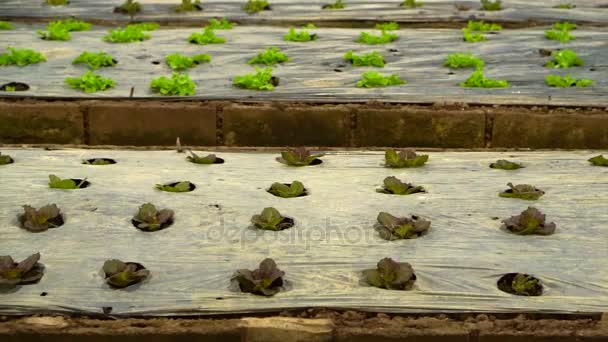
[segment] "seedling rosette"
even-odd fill
[[[392,290],[410,290],[413,288],[416,278],[416,276],[412,267],[409,263],[403,263],[397,262],[390,258],[384,258],[377,263],[377,269],[368,269],[363,271],[363,276],[366,283],[372,286]]]
[[[562,76],[558,75],[547,75],[545,79],[546,84],[551,87],[565,88],[574,87],[585,87],[593,85],[593,80],[587,79],[577,79],[569,75]]]
[[[281,153],[281,157],[277,157],[276,160],[281,163],[291,166],[301,167],[302,166],[317,165],[322,163],[322,159],[318,159],[324,156],[324,154],[320,154],[314,155],[310,153],[312,152],[304,147],[300,147],[295,149],[289,149]]]
[[[501,227],[508,231],[518,235],[530,235],[534,234],[539,235],[550,235],[554,233],[556,226],[553,222],[547,224],[546,219],[544,214],[534,207],[530,207],[519,215],[513,216],[502,221],[504,225]]]
[[[273,90],[279,83],[279,78],[272,75],[272,68],[268,67],[263,70],[255,66],[255,73],[236,76],[233,80],[233,85],[236,87],[253,90]]]
[[[40,30],[36,31],[41,37],[41,39],[48,40],[67,41],[71,39],[69,32],[82,31],[87,31],[91,29],[91,24],[81,21],[77,21],[73,19],[69,19],[65,21],[60,20],[51,22],[47,27],[47,32]]]
[[[399,75],[395,74],[387,75],[383,75],[375,71],[369,71],[361,74],[361,79],[356,84],[357,87],[364,88],[385,87],[399,85],[407,83],[406,81],[400,79]]]
[[[186,159],[190,162],[197,164],[206,164],[204,165],[213,164],[220,164],[224,163],[224,159],[218,157],[214,154],[209,154],[205,156],[200,156],[191,151],[188,152],[192,155],[186,157]]]
[[[46,58],[40,53],[30,49],[18,49],[7,47],[8,53],[0,54],[0,66],[4,66],[15,65],[21,67],[46,61]]]
[[[227,30],[231,29],[238,24],[229,21],[225,18],[218,19],[214,18],[212,18],[207,26],[208,27],[212,29]]]
[[[179,5],[174,8],[175,12],[183,12],[196,11],[200,11],[204,9],[201,5],[199,0],[182,0],[180,5]]]
[[[261,11],[270,10],[270,5],[268,1],[266,0],[248,0],[248,1],[243,7],[243,8],[247,13],[251,14],[256,13]]]
[[[545,66],[551,68],[569,68],[577,66],[582,66],[585,64],[583,59],[579,58],[577,54],[573,51],[568,49],[563,50],[551,51],[551,56],[553,59],[547,62]]]
[[[170,79],[164,76],[162,76],[153,80],[150,85],[151,89],[156,91],[162,95],[171,96],[193,96],[196,92],[196,83],[190,79],[189,74],[183,74],[175,72],[174,71]]]
[[[362,32],[356,41],[357,42],[371,45],[384,44],[392,42],[398,39],[399,37],[398,35],[382,29],[380,35],[375,35],[368,32]]]
[[[207,54],[202,54],[191,56],[193,57],[180,55],[179,53],[175,53],[169,55],[165,57],[165,61],[170,68],[174,70],[182,70],[194,67],[198,65],[211,62],[211,56]]]
[[[502,9],[501,3],[502,4],[501,0],[494,0],[496,1],[488,0],[480,0],[480,10],[485,11],[497,11]]]
[[[188,42],[195,44],[203,45],[214,44],[222,44],[226,42],[224,38],[216,36],[214,31],[211,27],[207,26],[202,30],[204,31],[200,33],[196,32],[191,34],[188,39]]]
[[[236,271],[231,279],[232,286],[239,288],[241,292],[265,296],[272,296],[279,293],[284,283],[283,277],[286,273],[280,270],[279,270],[274,260],[269,258],[267,258],[260,263],[259,268],[252,271],[248,269],[241,269]]]
[[[0,153],[0,165],[7,165],[13,163],[14,163],[14,161],[11,156],[4,154],[6,155],[2,155],[2,153]]]
[[[475,72],[472,73],[468,79],[460,84],[461,87],[482,88],[505,88],[509,87],[508,81],[504,80],[495,80],[486,78],[483,72],[483,68],[478,66]]]
[[[416,193],[427,192],[422,186],[415,186],[409,183],[406,183],[393,176],[389,176],[391,177],[386,177],[383,181],[383,187],[376,190],[377,192],[387,194],[404,195],[408,195]]]
[[[376,51],[374,51],[360,55],[356,55],[352,49],[344,55],[344,59],[349,62],[354,66],[367,66],[384,67],[385,63],[383,56]]]
[[[379,232],[380,237],[386,240],[412,239],[424,235],[430,228],[431,222],[423,219],[415,215],[408,217],[397,217],[385,212],[380,212],[377,218],[377,222],[374,226],[374,229]]]
[[[69,190],[80,189],[88,187],[91,184],[85,179],[62,179],[55,175],[49,175],[49,184],[48,182],[50,188],[59,189]]]
[[[536,200],[542,196],[545,192],[531,185],[526,184],[522,184],[514,185],[512,183],[508,183],[509,189],[506,190],[499,193],[499,197],[510,198],[515,198],[527,200]]]
[[[472,55],[471,53],[453,53],[448,55],[443,65],[447,67],[456,69],[459,68],[483,67],[484,61],[481,59]]]
[[[91,159],[87,159],[82,161],[82,164],[99,166],[116,164],[116,161],[112,159],[108,158],[93,158]]]
[[[508,160],[500,159],[502,160],[498,160],[495,162],[490,164],[489,166],[490,168],[508,170],[514,170],[519,169],[524,167],[524,166],[518,163],[509,161]]]
[[[421,167],[428,161],[429,155],[419,155],[412,149],[406,149],[400,150],[388,149],[385,153],[385,166],[391,168],[400,168]]]
[[[95,70],[104,67],[108,67],[116,65],[119,62],[110,55],[104,52],[97,53],[85,51],[80,55],[72,61],[72,64],[86,64],[90,68]]]
[[[422,7],[423,5],[424,4],[420,1],[412,0],[404,0],[400,5],[400,7],[404,7],[412,9],[418,7]]]
[[[133,262],[125,262],[115,259],[106,260],[103,266],[103,271],[105,275],[106,283],[113,288],[122,289],[136,284],[141,282],[150,276],[150,272],[141,264]]]
[[[14,29],[13,25],[9,22],[5,21],[0,21],[0,30],[10,30]]]
[[[179,181],[181,182],[176,182],[165,184],[156,184],[156,188],[162,191],[178,193],[183,192],[188,192],[193,191],[196,187],[194,184],[188,181]]]
[[[0,288],[13,288],[19,285],[25,285],[37,283],[43,276],[44,272],[44,266],[39,262],[41,254],[37,253],[30,256],[24,260],[18,263],[13,260],[11,256],[0,256]]]
[[[512,294],[522,296],[538,296],[542,295],[543,287],[539,279],[533,276],[527,274],[517,273],[509,273],[502,276],[497,282],[497,286],[501,291]]]
[[[275,196],[285,198],[289,198],[306,196],[308,193],[302,182],[297,181],[293,181],[292,183],[282,183],[274,182],[271,186],[267,191]]]
[[[42,232],[52,228],[56,228],[62,226],[64,223],[64,218],[59,208],[54,204],[44,206],[39,209],[36,209],[28,205],[24,205],[24,214],[18,216],[21,227],[31,232]]]
[[[149,232],[156,231],[169,227],[173,222],[174,211],[169,209],[158,210],[152,203],[146,203],[141,206],[136,214],[132,219],[132,224],[140,230]]]
[[[306,42],[316,40],[318,37],[318,35],[313,33],[311,34],[309,31],[305,30],[296,31],[294,27],[290,28],[287,34],[285,34],[284,39],[285,41],[302,42]]]
[[[118,13],[127,14],[131,16],[133,16],[141,11],[141,5],[137,2],[133,0],[126,0],[123,4],[114,8],[114,13]]]
[[[267,207],[258,215],[252,215],[251,222],[256,228],[264,230],[279,231],[293,227],[295,223],[294,219],[289,217],[283,216],[276,209],[271,207]]]
[[[608,167],[608,159],[606,158],[602,155],[598,155],[587,160],[593,165],[598,166]]]
[[[337,0],[333,3],[329,4],[324,4],[322,7],[322,9],[334,10],[337,9],[344,9],[345,7],[345,5],[343,1],[341,0]]]
[[[69,77],[65,78],[65,83],[74,89],[78,89],[82,90],[87,93],[93,93],[99,91],[104,91],[115,86],[115,81],[109,78],[105,78],[90,71],[89,71],[79,77]]]
[[[289,60],[288,56],[283,52],[279,49],[275,47],[270,47],[261,52],[257,55],[249,60],[247,64],[257,64],[272,65],[285,62]]]

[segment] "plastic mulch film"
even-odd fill
[[[101,313],[103,307],[110,307],[115,315],[175,315],[250,312],[305,307],[349,308],[391,312],[604,312],[608,306],[608,226],[608,170],[586,162],[593,152],[471,152],[431,153],[427,166],[413,169],[390,169],[382,167],[383,155],[378,152],[328,153],[320,166],[292,168],[275,161],[276,153],[219,153],[226,164],[206,166],[186,162],[185,155],[169,151],[56,150],[3,149],[2,153],[12,155],[16,163],[0,167],[3,191],[0,200],[0,256],[9,254],[18,260],[39,251],[46,269],[41,282],[0,294],[0,314],[26,314],[38,312]],[[228,282],[235,269],[254,268],[265,257],[273,257],[289,283],[288,289],[268,299],[232,291]],[[412,264],[418,278],[412,291],[388,291],[360,284],[360,271],[372,267],[384,256]],[[433,223],[428,234],[414,240],[383,241],[372,227],[380,210],[399,215],[417,214]],[[143,263],[153,276],[136,288],[112,291],[99,273],[104,260],[112,258]],[[500,220],[519,213],[530,205],[540,208],[558,228],[551,236],[516,236],[500,230]],[[18,228],[17,217],[25,203],[36,207],[55,202],[67,216],[64,226],[37,234]],[[132,227],[130,219],[144,201],[175,210],[175,222],[171,227],[150,234]],[[546,289],[541,297],[522,297],[500,292],[495,285],[501,275],[510,272],[529,273],[539,278]],[[250,227],[250,217],[270,205],[296,220],[296,226],[280,232],[258,231]],[[404,196],[385,195],[375,192],[385,177],[393,175],[426,188],[428,192]],[[508,182],[532,184],[547,192],[535,202],[498,197]],[[309,190],[310,196],[287,199],[275,197],[265,191],[273,182],[289,182],[300,179]],[[50,172],[64,178],[88,178],[92,185],[84,190],[49,190],[47,183]],[[168,193],[155,190],[154,184],[188,179],[198,187],[190,193]],[[514,171],[489,169],[488,164],[502,157],[522,162],[526,168]],[[82,158],[113,157],[118,164],[103,166],[81,165]]]

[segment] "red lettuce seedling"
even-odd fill
[[[490,168],[508,170],[513,170],[521,168],[525,167],[524,166],[518,163],[506,160],[500,159],[502,160],[498,160],[495,162],[490,164],[489,166]]]
[[[103,266],[103,271],[105,275],[106,282],[113,288],[124,288],[139,283],[147,278],[151,274],[142,264],[131,262],[125,262],[115,259],[110,259],[105,262]]]
[[[380,212],[377,218],[377,222],[374,227],[381,237],[386,240],[411,239],[416,238],[426,233],[430,227],[431,222],[414,215],[410,217],[397,217],[385,212]]]
[[[403,182],[395,177],[391,176],[385,178],[383,182],[383,188],[375,190],[378,192],[387,194],[406,195],[415,193],[426,192],[422,186],[413,186],[412,184]]]
[[[266,296],[272,296],[279,292],[284,283],[282,278],[285,273],[277,268],[275,261],[273,259],[267,258],[260,263],[259,268],[253,271],[246,269],[241,269],[236,271],[231,280],[233,284],[238,286],[242,292]]]
[[[251,223],[256,227],[260,229],[267,230],[278,231],[286,229],[293,227],[295,223],[293,219],[289,217],[285,217],[280,214],[279,211],[272,207],[268,207],[263,209],[262,213],[258,215],[253,215],[251,219]]]
[[[608,159],[606,158],[602,155],[598,155],[587,160],[591,163],[591,164],[597,166],[601,166],[608,167]]]
[[[30,256],[17,264],[10,256],[0,256],[0,287],[7,287],[11,288],[16,286],[37,283],[43,276],[44,266],[38,262],[41,254],[37,253]]]
[[[173,222],[174,211],[169,209],[158,210],[153,204],[149,203],[144,203],[139,209],[136,215],[132,219],[132,223],[139,229],[145,231],[155,231],[163,229],[171,225]]]
[[[527,274],[517,273],[508,273],[501,277],[497,282],[497,286],[501,291],[516,295],[525,296],[540,296],[543,291],[543,287],[539,279],[533,276]]]
[[[220,164],[224,163],[224,159],[218,157],[214,154],[210,154],[206,156],[202,157],[198,155],[191,151],[188,152],[192,155],[186,157],[188,161],[189,161],[196,164]]]
[[[406,149],[397,151],[393,149],[388,149],[385,153],[385,166],[392,168],[400,168],[419,167],[424,165],[428,160],[429,155],[417,155],[413,149]]]
[[[267,191],[272,194],[279,197],[286,198],[290,198],[303,196],[307,196],[307,191],[302,183],[296,180],[289,184],[280,183],[276,182],[272,184],[270,188]]]
[[[499,197],[510,198],[517,198],[527,200],[536,200],[544,195],[544,191],[541,190],[531,185],[526,184],[522,184],[514,185],[512,183],[508,183],[509,189],[499,193]]]
[[[42,207],[38,210],[28,205],[24,205],[24,214],[19,216],[19,220],[23,228],[31,232],[40,232],[45,231],[50,228],[56,228],[63,225],[64,220],[59,208],[55,204],[51,204]]]
[[[534,234],[539,235],[549,235],[554,233],[556,226],[554,222],[548,223],[545,222],[545,215],[537,209],[533,207],[529,207],[519,215],[513,216],[502,221],[504,223],[503,228],[517,235],[530,235]]]
[[[300,166],[317,165],[323,163],[319,158],[325,155],[324,154],[312,155],[310,150],[309,150],[304,147],[300,147],[292,150],[290,147],[287,151],[281,153],[281,157],[278,157],[276,160],[284,164],[291,166]]]
[[[399,263],[390,258],[384,258],[378,262],[376,269],[363,270],[363,275],[367,283],[378,288],[383,288],[391,290],[411,290],[416,279],[412,266],[408,263]]]
[[[5,165],[13,163],[15,161],[8,155],[2,155],[2,153],[0,153],[0,165]]]

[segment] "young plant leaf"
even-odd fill
[[[571,9],[576,8],[576,5],[568,3],[562,3],[564,4],[559,4],[555,6],[553,6],[553,8],[560,9]]]
[[[420,1],[412,0],[405,0],[399,5],[402,7],[410,8],[412,9],[418,7],[422,7],[423,5],[424,4]]]
[[[115,86],[115,81],[109,78],[105,78],[90,71],[88,71],[79,77],[74,78],[70,77],[65,78],[65,83],[74,89],[79,89],[84,91],[87,93],[93,93],[99,91],[104,91]]]
[[[377,192],[388,194],[403,195],[407,195],[415,193],[426,192],[422,186],[413,186],[412,184],[403,182],[395,177],[391,176],[385,178],[383,182],[383,188],[377,190]]]
[[[485,11],[497,11],[502,9],[501,3],[502,4],[501,0],[497,0],[493,1],[489,0],[480,0],[480,4],[481,4],[480,10]]]
[[[278,85],[278,79],[272,76],[272,68],[258,69],[260,68],[255,67],[256,72],[252,74],[248,74],[237,76],[233,79],[233,85],[237,87],[246,89],[255,90],[273,90],[276,85]]]
[[[497,286],[501,291],[516,295],[523,296],[538,296],[542,295],[543,287],[539,279],[527,274],[517,273],[508,273],[501,277],[497,282]]]
[[[591,164],[597,166],[601,166],[608,167],[608,159],[606,158],[602,155],[598,155],[587,160],[591,163]]]
[[[489,168],[508,170],[514,170],[519,169],[524,167],[520,164],[515,162],[513,162],[506,160],[500,159],[502,160],[498,160],[495,162],[490,164]]]
[[[531,185],[525,184],[513,185],[512,183],[508,183],[509,189],[499,193],[499,197],[510,198],[517,198],[527,200],[536,200],[544,195],[544,191],[541,190]]]
[[[272,184],[268,191],[270,193],[276,196],[284,198],[290,198],[304,196],[306,195],[306,190],[302,182],[294,181],[290,184],[285,184],[276,182]]]
[[[495,80],[486,78],[483,72],[483,68],[478,67],[476,71],[472,73],[468,79],[460,84],[461,87],[484,88],[505,88],[509,87],[508,81],[504,80]]]
[[[40,257],[40,253],[37,253],[30,256],[17,264],[10,256],[0,256],[0,287],[11,288],[20,285],[24,285],[36,283],[43,277],[44,271],[44,266],[39,263]]]
[[[336,0],[334,3],[330,4],[326,4],[322,6],[322,9],[327,9],[331,10],[340,9],[344,9],[345,7],[345,5],[342,0]]]
[[[553,59],[547,62],[545,66],[551,68],[570,68],[576,66],[583,66],[585,61],[578,57],[574,51],[567,49],[563,50],[553,51],[551,55]]]
[[[7,155],[2,155],[2,153],[0,153],[0,165],[5,165],[13,163],[14,161],[11,156]]]
[[[364,278],[367,283],[375,287],[393,290],[412,290],[416,278],[412,266],[408,263],[399,263],[390,258],[384,258],[378,262],[376,269],[372,269],[364,270],[363,273]]]
[[[252,271],[247,269],[241,269],[236,271],[231,279],[231,283],[236,287],[237,286],[242,292],[265,296],[272,296],[279,292],[284,284],[283,277],[285,273],[279,269],[273,259],[267,258],[262,261],[258,269]]]
[[[182,0],[181,4],[177,6],[174,8],[175,12],[181,12],[198,11],[203,10],[199,0]]]
[[[313,155],[310,150],[309,150],[304,147],[298,147],[300,148],[293,149],[289,148],[288,150],[281,153],[281,157],[278,157],[276,160],[284,164],[291,166],[295,166],[299,167],[301,166],[316,165],[321,163],[320,158],[324,156],[324,154]]]
[[[44,40],[48,40],[67,41],[71,39],[69,32],[78,31],[87,31],[91,29],[91,24],[82,21],[78,21],[73,19],[69,19],[64,21],[60,20],[51,22],[47,27],[47,32],[40,30],[36,31]]]
[[[479,42],[486,41],[487,39],[482,33],[476,32],[471,30],[467,28],[463,28],[462,30],[463,34],[463,40],[467,42]]]
[[[405,149],[397,151],[393,149],[389,149],[385,151],[385,166],[391,168],[399,168],[420,167],[424,165],[428,160],[429,155],[417,155],[413,149]]]
[[[96,70],[103,67],[108,67],[116,65],[117,61],[110,55],[104,52],[95,53],[86,51],[80,55],[72,61],[72,64],[87,64],[89,68]]]
[[[153,204],[149,203],[144,203],[139,209],[137,213],[132,220],[135,226],[139,229],[146,231],[155,231],[163,229],[171,225],[173,221],[174,214],[173,210],[167,209],[157,210]]]
[[[207,26],[208,27],[214,30],[218,29],[219,30],[227,30],[231,29],[238,24],[231,22],[230,22],[225,18],[218,19],[212,18]]]
[[[194,190],[195,185],[188,181],[180,181],[180,182],[168,184],[156,184],[156,188],[159,190],[169,192],[177,192],[175,193],[184,192],[188,192]]]
[[[216,36],[214,30],[208,26],[204,28],[202,33],[195,32],[190,35],[187,41],[194,44],[204,45],[213,44],[222,44],[227,41],[222,37]]]
[[[51,204],[42,207],[38,210],[28,205],[24,205],[24,214],[19,216],[19,220],[23,228],[31,232],[41,232],[51,228],[56,228],[63,225],[64,221],[60,210],[55,204]]]
[[[382,31],[388,31],[399,30],[399,24],[396,22],[387,22],[385,23],[380,23],[376,24],[375,28]]]
[[[186,157],[188,161],[189,161],[196,164],[209,164],[222,163],[224,159],[218,158],[217,158],[215,154],[210,154],[206,156],[202,157],[198,155],[191,151],[188,152],[192,155]]]
[[[114,12],[117,13],[127,14],[131,16],[133,16],[141,11],[141,5],[137,2],[133,0],[126,0],[123,4],[114,8]]]
[[[0,21],[0,30],[10,30],[14,29],[14,28],[10,22],[4,21]]]
[[[471,31],[479,31],[483,32],[492,31],[498,31],[502,30],[502,26],[498,24],[492,23],[487,23],[483,21],[468,21],[467,26],[466,28],[470,30]]]
[[[180,55],[179,53],[174,53],[165,57],[166,62],[169,67],[174,70],[182,70],[195,67],[200,64],[207,63],[211,61],[211,56],[207,54],[201,54],[192,56],[192,57]]]
[[[360,55],[355,55],[353,50],[349,50],[344,56],[344,59],[349,62],[354,66],[367,66],[384,67],[385,63],[383,56],[376,51],[374,51]]]
[[[562,76],[558,75],[548,75],[545,79],[547,85],[551,87],[567,88],[570,87],[586,87],[594,84],[593,80],[588,79],[578,79],[574,78],[569,75]]]
[[[0,54],[0,66],[16,65],[20,67],[26,66],[31,64],[35,64],[46,61],[46,58],[40,53],[30,49],[18,49],[7,47],[8,53]]]
[[[135,284],[139,283],[149,277],[150,273],[143,265],[132,262],[125,262],[115,259],[110,259],[105,262],[103,266],[103,271],[105,275],[106,282],[113,288],[125,288]]]
[[[189,75],[175,72],[174,71],[170,79],[164,76],[158,78],[153,80],[150,85],[150,88],[157,91],[162,95],[179,96],[193,96],[196,92],[196,83],[190,79]]]
[[[372,45],[383,44],[389,43],[395,41],[400,37],[396,34],[382,30],[380,35],[376,35],[366,32],[362,32],[356,42],[361,43]]]
[[[431,222],[414,215],[410,217],[397,217],[385,212],[380,212],[377,218],[377,222],[374,227],[374,228],[383,239],[391,241],[401,239],[413,239],[425,234],[430,228]]]
[[[272,65],[276,64],[283,63],[289,60],[288,56],[283,52],[279,49],[275,47],[270,47],[268,48],[249,60],[247,64],[257,64]]]
[[[444,66],[455,69],[460,68],[469,68],[474,67],[476,68],[483,67],[484,61],[481,59],[472,55],[471,53],[453,53],[448,55],[444,63]]]
[[[280,214],[279,211],[272,207],[268,207],[263,209],[262,213],[258,215],[253,215],[251,219],[251,223],[256,227],[260,229],[267,230],[278,231],[290,228],[294,225],[294,220],[288,217],[285,217]]]
[[[86,187],[87,183],[86,178],[81,180],[77,183],[74,179],[62,179],[56,176],[51,174],[49,177],[49,187],[57,189],[67,189],[69,190],[74,189],[78,189]]]
[[[301,42],[306,42],[315,40],[318,38],[317,34],[311,34],[309,31],[305,30],[296,31],[296,29],[292,27],[284,37],[285,42],[286,41]]]
[[[251,14],[266,10],[270,10],[270,5],[268,1],[266,0],[248,0],[248,2],[244,5],[243,9],[248,13]]]
[[[369,71],[362,74],[362,78],[356,84],[357,87],[367,88],[380,87],[385,87],[404,84],[408,82],[401,80],[397,74],[393,74],[385,76],[375,71]]]
[[[537,209],[533,207],[529,207],[519,215],[513,216],[502,221],[504,223],[503,227],[514,234],[521,235],[529,235],[533,234],[540,235],[549,235],[554,233],[556,226],[554,222],[548,223],[545,222],[545,215],[543,214]]]

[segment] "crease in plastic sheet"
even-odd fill
[[[150,81],[162,75],[169,76],[172,72],[163,60],[167,55],[177,52],[187,55],[207,53],[214,59],[210,62],[185,71],[197,84],[196,96],[183,99],[268,101],[275,100],[334,102],[363,102],[371,100],[408,103],[460,102],[500,104],[585,105],[608,106],[608,65],[604,57],[608,55],[608,30],[604,28],[582,29],[574,31],[576,39],[565,45],[545,39],[543,29],[504,30],[496,34],[487,34],[488,41],[474,44],[462,41],[462,31],[451,29],[404,29],[397,31],[401,39],[389,44],[372,46],[355,42],[360,32],[371,30],[348,29],[319,29],[311,30],[319,35],[319,40],[306,43],[284,42],[283,37],[287,28],[259,27],[237,27],[232,30],[217,30],[217,35],[227,38],[227,43],[202,46],[188,43],[187,37],[201,29],[166,29],[150,32],[152,39],[143,42],[113,45],[102,40],[108,28],[96,27],[90,32],[73,32],[71,42],[44,41],[34,32],[44,26],[17,24],[17,30],[0,32],[0,47],[30,48],[42,52],[47,58],[46,62],[21,68],[16,66],[0,67],[0,80],[2,84],[15,81],[28,83],[32,89],[24,92],[1,92],[0,96],[17,96],[63,98],[108,98],[129,97],[133,86],[135,98],[168,99],[150,90]],[[232,86],[231,81],[235,76],[255,71],[246,62],[263,49],[272,46],[280,47],[292,60],[274,67],[273,74],[280,78],[280,84],[272,91],[259,91],[239,89]],[[116,80],[116,88],[89,94],[70,88],[64,83],[64,78],[78,76],[86,71],[85,66],[70,64],[83,51],[105,51],[119,60],[116,66],[99,69],[97,73]],[[455,52],[471,52],[485,60],[485,74],[488,78],[509,80],[511,87],[502,89],[463,88],[459,85],[473,73],[472,69],[451,70],[442,66],[446,56]],[[540,48],[552,50],[566,48],[574,50],[585,62],[585,66],[566,69],[550,69],[543,66],[550,58],[539,55]],[[355,86],[362,73],[370,69],[386,74],[398,74],[407,84],[383,88],[363,89]],[[386,58],[385,68],[354,67],[343,60],[343,55],[350,50],[360,53],[378,51]],[[595,84],[586,88],[551,88],[544,83],[547,74],[567,75],[594,80]]]
[[[101,313],[103,307],[112,307],[112,315],[168,315],[255,312],[304,307],[330,307],[392,312],[604,312],[608,306],[608,226],[608,169],[589,165],[587,160],[594,152],[511,152],[431,153],[428,165],[414,169],[388,169],[381,166],[383,155],[377,152],[331,152],[323,158],[324,163],[314,167],[292,168],[276,162],[274,153],[218,153],[227,163],[208,166],[186,163],[185,155],[169,151],[59,150],[5,149],[1,152],[12,155],[17,163],[0,167],[3,191],[0,200],[0,254],[20,259],[39,251],[47,271],[40,282],[0,295],[0,314],[26,314],[40,312]],[[235,269],[254,268],[264,257],[274,258],[292,287],[269,299],[230,290],[229,281]],[[360,271],[374,266],[384,256],[412,264],[418,278],[413,291],[391,291],[360,285]],[[399,215],[417,214],[432,221],[430,233],[418,239],[388,242],[379,238],[372,227],[380,210]],[[104,260],[111,258],[140,262],[151,271],[151,278],[133,290],[111,290],[99,273]],[[541,209],[558,227],[552,236],[517,236],[500,231],[500,220],[519,213],[531,204]],[[16,218],[25,203],[37,207],[55,202],[67,216],[64,226],[34,235],[18,227]],[[129,220],[144,201],[175,210],[175,222],[170,228],[150,234],[135,229]],[[541,297],[518,297],[497,290],[497,278],[508,272],[530,273],[541,279],[546,291]],[[249,228],[250,217],[269,205],[296,219],[296,227],[280,232],[260,232]],[[394,197],[374,192],[390,174],[425,187],[429,193]],[[547,193],[536,202],[497,197],[508,182],[533,184]],[[277,198],[264,191],[274,182],[289,182],[300,179],[310,191],[310,196],[290,199]],[[89,178],[91,187],[74,191],[48,189],[47,182],[49,172],[65,178]],[[154,190],[154,184],[188,179],[198,186],[194,192],[176,194]],[[502,157],[522,162],[527,167],[513,172],[490,169],[488,164]],[[81,165],[82,158],[110,157],[119,163],[106,166]]]
[[[281,23],[311,21],[322,23],[331,22],[388,20],[404,22],[439,22],[478,19],[525,23],[529,21],[547,22],[561,20],[599,24],[608,24],[608,10],[604,1],[592,0],[578,0],[574,2],[576,9],[557,9],[552,7],[565,2],[560,0],[540,1],[533,2],[522,0],[503,1],[503,11],[479,11],[480,1],[431,0],[422,0],[423,6],[412,9],[400,7],[402,0],[350,0],[344,1],[346,8],[339,10],[321,10],[322,6],[335,0],[269,0],[272,11],[264,11],[251,15],[247,14],[242,8],[247,0],[202,0],[203,11],[184,13],[175,13],[172,8],[179,4],[180,0],[138,0],[142,7],[142,12],[133,17],[138,20],[153,20],[177,22],[194,22],[217,17],[224,17],[250,23],[265,23],[272,22]],[[71,0],[69,6],[47,6],[41,5],[42,0],[4,0],[0,5],[0,17],[9,18],[50,18],[76,16],[80,18],[127,22],[131,18],[127,15],[113,13],[113,9],[125,0]],[[461,11],[456,8],[456,4],[469,6],[471,10]]]

